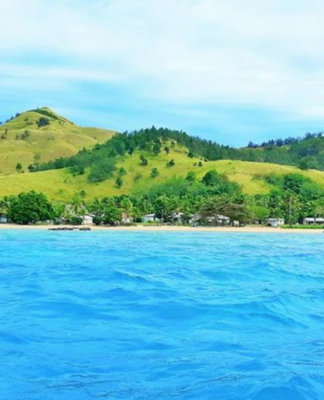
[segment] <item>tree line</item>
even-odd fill
[[[83,149],[73,156],[61,158],[34,166],[29,169],[34,172],[54,169],[69,168],[74,175],[84,174],[86,167],[90,172],[88,178],[89,182],[98,182],[103,181],[111,177],[115,169],[115,165],[119,158],[129,154],[133,154],[135,150],[147,152],[153,155],[157,155],[162,152],[169,153],[172,146],[179,145],[188,149],[188,157],[199,157],[206,160],[219,160],[224,159],[257,162],[264,162],[297,166],[302,169],[313,169],[324,170],[324,137],[320,134],[306,134],[304,138],[289,138],[284,140],[270,141],[259,146],[250,142],[248,147],[238,149],[228,146],[224,146],[212,141],[190,136],[186,132],[161,128],[157,129],[153,126],[152,128],[129,132],[119,133],[105,143],[95,145],[93,149]],[[142,161],[143,165],[148,165],[145,156]]]
[[[317,218],[324,215],[324,192],[322,187],[301,174],[289,174],[283,176],[272,174],[267,177],[273,188],[268,194],[246,195],[238,184],[229,180],[226,176],[211,169],[202,179],[198,180],[194,172],[189,172],[186,177],[173,178],[163,183],[154,186],[149,190],[128,195],[99,198],[88,200],[84,190],[77,194],[67,203],[57,202],[50,202],[44,194],[33,191],[17,195],[7,196],[0,200],[0,215],[6,216],[9,221],[21,224],[34,223],[40,221],[63,221],[64,223],[79,224],[85,214],[90,213],[94,216],[94,223],[112,225],[131,221],[140,222],[145,214],[153,214],[160,221],[171,223],[175,223],[175,216],[181,214],[181,223],[188,224],[194,217],[200,224],[219,224],[218,216],[223,215],[229,217],[231,222],[236,221],[240,224],[252,223],[263,223],[269,218],[284,218],[287,224],[302,223],[304,218],[309,217]]]

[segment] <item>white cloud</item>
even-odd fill
[[[171,104],[229,104],[278,108],[310,118],[322,116],[324,105],[324,54],[322,50],[324,38],[324,3],[317,0],[227,0],[118,0],[102,1],[72,0],[49,2],[38,0],[2,0],[0,4],[1,25],[0,38],[0,73],[14,74],[30,79],[41,80],[42,84],[46,78],[70,80],[95,80],[101,82],[125,81],[135,86],[139,97],[167,102]],[[46,66],[32,66],[33,54],[42,54],[69,60],[72,65]],[[4,60],[13,54],[29,60],[29,66],[14,66]]]

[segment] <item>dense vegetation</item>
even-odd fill
[[[267,176],[275,187],[269,194],[248,196],[243,194],[240,186],[234,182],[229,181],[227,176],[212,170],[204,175],[202,179],[198,180],[193,172],[189,172],[185,178],[173,178],[148,190],[136,195],[124,195],[94,199],[86,202],[84,193],[74,196],[67,204],[59,203],[50,203],[43,194],[33,192],[27,193],[22,193],[17,196],[6,196],[0,202],[0,215],[6,215],[10,221],[24,224],[38,221],[51,220],[58,220],[62,222],[81,223],[83,215],[89,212],[94,215],[94,223],[99,224],[114,224],[129,222],[130,218],[135,221],[140,221],[145,214],[154,214],[156,218],[164,222],[175,222],[188,223],[194,218],[199,224],[220,224],[218,216],[224,215],[230,218],[232,223],[237,220],[240,224],[253,223],[264,223],[269,218],[284,218],[288,224],[302,223],[305,217],[318,217],[324,215],[324,192],[322,188],[303,175],[297,174],[290,174],[283,176],[271,175]]]
[[[97,145],[91,150],[82,149],[76,156],[61,158],[40,165],[33,171],[42,171],[69,167],[74,175],[83,174],[86,168],[90,168],[89,182],[96,182],[103,181],[111,177],[118,157],[122,157],[126,154],[133,154],[137,150],[157,155],[162,152],[168,154],[175,144],[188,148],[188,158],[199,157],[205,160],[238,160],[293,165],[303,169],[313,169],[324,170],[324,137],[320,134],[313,135],[308,134],[303,138],[291,138],[284,140],[270,141],[259,146],[249,143],[249,147],[239,149],[220,145],[214,142],[201,139],[197,137],[192,137],[183,132],[162,128],[158,129],[153,128],[128,133],[118,134],[104,144]],[[141,162],[143,166],[148,164],[147,159],[142,155]]]

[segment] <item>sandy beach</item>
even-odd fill
[[[205,227],[201,226],[196,227],[180,226],[156,226],[139,225],[135,226],[119,226],[115,227],[103,226],[91,226],[91,231],[126,231],[155,232],[206,232],[239,233],[273,233],[286,234],[290,233],[299,234],[323,234],[323,229],[287,229],[255,226],[237,227]],[[0,230],[14,229],[27,230],[47,230],[58,226],[48,225],[27,225],[5,224],[0,224]],[[74,227],[77,229],[81,227]]]

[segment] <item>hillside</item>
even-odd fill
[[[189,172],[194,172],[198,182],[208,171],[214,170],[227,176],[230,181],[238,183],[246,194],[265,194],[275,187],[277,178],[292,173],[299,173],[307,177],[324,188],[324,172],[314,170],[301,170],[295,166],[281,165],[284,161],[284,152],[303,147],[305,155],[314,147],[314,141],[318,142],[324,139],[316,135],[281,143],[267,143],[261,146],[251,145],[247,148],[237,149],[190,136],[181,131],[151,128],[122,134],[95,128],[81,128],[47,108],[43,108],[18,115],[0,128],[0,163],[2,170],[0,177],[0,191],[1,195],[17,194],[23,191],[35,190],[47,194],[51,200],[69,201],[73,196],[80,193],[88,199],[125,194],[143,194],[155,186],[180,177],[185,178]],[[263,162],[264,154],[270,154],[274,160],[281,152],[282,158],[278,160],[278,164]],[[22,164],[23,170],[19,172],[15,171],[17,162]]]
[[[268,193],[272,186],[266,182],[266,177],[270,174],[284,175],[298,172],[324,187],[324,172],[316,171],[302,171],[297,168],[266,163],[258,163],[230,160],[209,161],[205,162],[196,157],[189,159],[187,149],[177,145],[171,150],[169,154],[161,153],[157,155],[136,151],[131,155],[126,155],[118,159],[116,170],[111,177],[102,182],[89,183],[88,179],[89,169],[83,175],[73,176],[68,168],[30,173],[24,173],[0,176],[0,193],[4,195],[15,194],[33,189],[47,194],[51,200],[62,201],[68,201],[75,195],[83,191],[87,200],[95,198],[116,195],[142,193],[156,185],[174,177],[185,177],[189,171],[195,171],[198,180],[202,178],[208,171],[214,169],[221,173],[225,173],[229,179],[242,185],[245,194],[263,194]],[[116,188],[115,181],[118,175],[118,170],[122,166],[127,173],[123,176],[123,184],[122,188]],[[148,166],[141,166],[139,156],[144,153],[148,161]],[[158,168],[159,176],[155,178],[151,177],[152,168]],[[167,167],[166,163],[173,159],[176,164],[172,167]],[[199,162],[203,163],[201,167],[197,166]]]
[[[37,162],[44,162],[55,159],[59,157],[68,157],[76,153],[83,148],[92,148],[95,144],[104,142],[115,134],[113,131],[95,128],[84,128],[77,125],[65,118],[58,115],[48,108],[45,107],[40,109],[28,111],[17,115],[6,123],[0,126],[0,173],[5,174],[14,173],[18,162],[22,165],[23,170],[27,171],[29,165],[35,162],[35,157]]]

